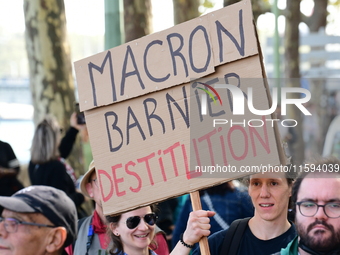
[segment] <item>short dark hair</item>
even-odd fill
[[[334,157],[329,157],[325,158],[320,158],[316,160],[308,162],[308,164],[313,165],[317,168],[319,167],[321,170],[320,174],[321,173],[325,173],[330,174],[335,173],[340,175],[340,160]],[[296,212],[296,208],[295,204],[297,201],[297,196],[299,192],[300,187],[303,180],[308,174],[312,173],[310,169],[304,168],[306,169],[302,169],[302,170],[299,174],[293,185],[291,199],[294,205],[293,210],[294,216]],[[330,165],[338,165],[338,171],[331,170]],[[323,166],[327,166],[328,167],[323,167]],[[318,173],[320,172],[315,172]]]

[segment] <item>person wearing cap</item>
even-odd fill
[[[74,252],[71,247],[67,247],[67,251],[69,255],[74,254],[107,254],[107,249],[110,243],[110,239],[106,232],[106,219],[103,213],[99,186],[95,169],[94,161],[92,160],[87,171],[84,175],[80,183],[80,191],[87,197],[94,200],[95,204],[95,208],[92,215],[82,219],[78,223],[79,232],[74,247]],[[165,237],[156,225],[156,239],[157,247],[151,247],[156,249],[158,255],[165,255],[169,254],[168,246]]]
[[[66,254],[64,248],[72,243],[76,237],[77,227],[77,210],[72,200],[67,196],[65,192],[49,186],[30,186],[17,192],[10,197],[0,196],[0,209],[1,213],[0,222],[0,254],[5,255],[57,255]]]

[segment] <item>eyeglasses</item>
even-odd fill
[[[340,203],[336,202],[331,202],[327,203],[324,205],[320,205],[314,202],[310,201],[302,201],[295,203],[299,206],[299,210],[302,215],[306,217],[313,217],[317,212],[319,208],[319,207],[323,207],[324,212],[327,217],[332,218],[339,218],[340,216]]]
[[[20,220],[13,218],[6,218],[0,217],[0,223],[3,222],[4,222],[4,226],[5,230],[9,233],[13,233],[17,232],[18,226],[19,225],[28,225],[32,226],[45,227],[54,228],[56,227],[51,225],[41,224],[37,223],[20,221]]]
[[[126,224],[129,229],[133,229],[137,227],[139,225],[141,218],[140,216],[132,216],[134,217],[130,217],[126,220]],[[153,226],[156,222],[158,217],[157,216],[155,213],[152,213],[144,215],[143,220],[144,218],[144,222],[151,226]]]

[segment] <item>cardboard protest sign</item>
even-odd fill
[[[266,83],[262,80],[264,73],[261,56],[253,22],[250,1],[246,0],[161,32],[153,34],[76,62],[75,67],[79,91],[80,108],[85,111],[86,121],[102,197],[104,215],[116,214],[187,193],[243,176],[250,173],[239,169],[254,166],[280,164],[280,146],[276,144],[274,125],[270,116],[258,116],[252,113],[245,106],[243,115],[232,116],[236,110],[229,89],[219,89],[218,97],[220,105],[214,104],[215,99],[211,98],[206,105],[210,112],[206,115],[202,113],[203,100],[200,96],[211,84],[224,83],[231,84],[242,93],[242,99],[249,100],[250,96],[256,109],[270,109],[270,99]],[[249,87],[253,89],[251,94],[247,91]],[[244,78],[253,78],[247,82]],[[219,166],[219,175],[215,174]]]
[[[81,111],[129,99],[145,94],[187,82],[195,78],[199,78],[214,72],[216,66],[258,54],[257,41],[253,24],[251,6],[248,0],[178,25],[164,31],[149,35],[76,62],[75,67]]]

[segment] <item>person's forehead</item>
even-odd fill
[[[281,178],[281,179],[285,178],[285,173],[281,172],[273,173],[269,173],[270,172],[266,173],[260,173],[254,174],[250,176],[250,180],[253,179],[277,179]]]
[[[133,216],[143,216],[148,213],[151,213],[152,211],[150,206],[145,206],[147,207],[143,207],[132,211],[127,212],[122,214],[122,218],[127,218]]]
[[[326,201],[334,199],[340,199],[340,176],[334,175],[313,174],[309,174],[302,180],[297,196],[298,200],[303,199],[311,199],[323,201]]]
[[[37,213],[21,213],[13,211],[6,209],[4,209],[2,213],[2,217],[7,218],[14,218],[23,221],[27,221],[32,220]]]
[[[31,222],[35,222],[48,224],[52,224],[43,214],[39,213],[22,213],[13,211],[6,209],[4,209],[2,213],[2,217],[7,218],[13,218],[17,219],[21,221]]]

